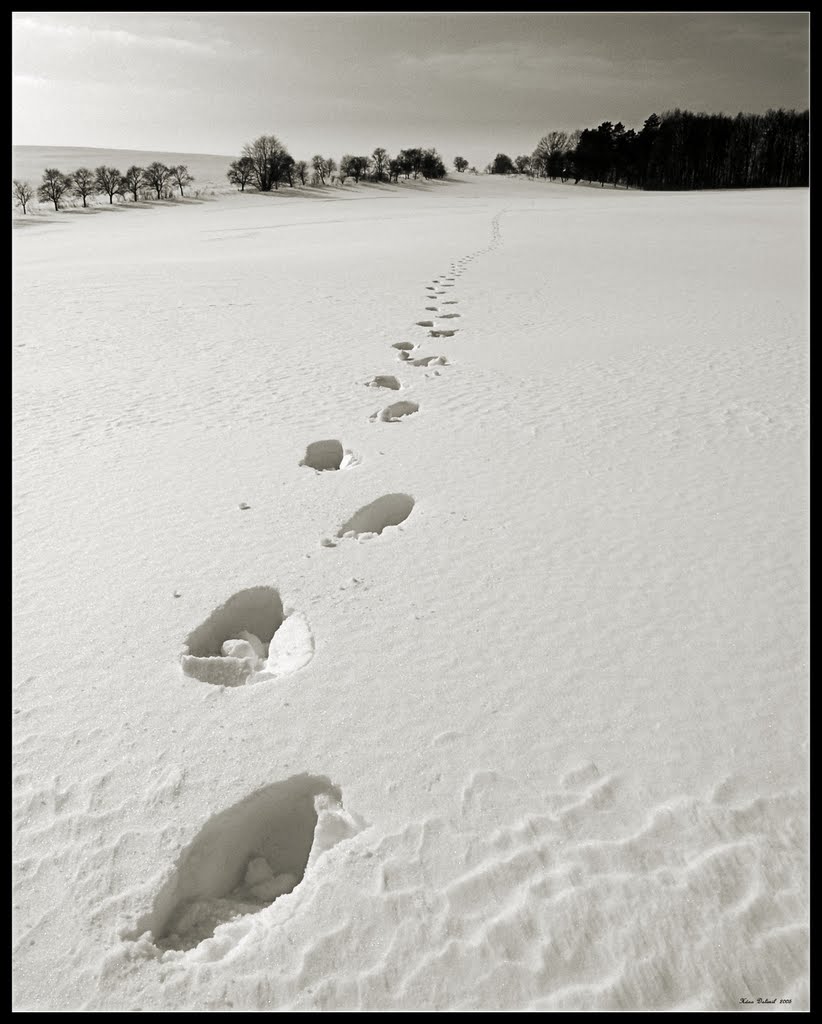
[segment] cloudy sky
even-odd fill
[[[407,146],[436,146],[449,163],[457,152],[481,168],[498,152],[530,153],[546,130],[593,127],[607,119],[638,128],[651,113],[676,108],[733,114],[779,107],[806,109],[809,104],[809,17],[807,13],[437,14],[49,13],[13,12],[13,143],[18,145],[79,146],[238,155],[244,143],[263,133],[277,134],[297,160],[315,154],[369,153],[380,144],[392,152]]]

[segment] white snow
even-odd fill
[[[737,1010],[742,999],[777,999],[774,1009],[808,1009],[808,191],[642,193],[470,175],[417,187],[352,187],[33,217],[14,236],[13,1000],[16,1011],[435,1010]]]

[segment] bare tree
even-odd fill
[[[95,177],[91,170],[82,166],[72,174],[72,185],[71,190],[72,194],[81,198],[83,207],[87,208],[87,197],[91,195],[96,191],[95,186]]]
[[[574,164],[574,155],[580,140],[582,134],[580,130],[576,130],[569,134],[566,146],[561,155],[560,166],[560,178],[563,183],[571,177]]]
[[[515,156],[514,163],[519,174],[529,174],[531,169],[531,160],[529,156],[525,155]]]
[[[295,163],[294,159],[284,150],[274,158],[273,177],[276,189],[278,186],[279,182],[285,180],[289,186],[293,188],[293,179]]]
[[[468,161],[460,156],[456,156],[453,161],[455,169],[460,173],[463,173],[467,169],[468,165]]]
[[[24,216],[27,212],[27,205],[34,197],[34,188],[29,182],[13,179],[13,197],[15,201],[22,209]]]
[[[353,177],[357,184],[367,171],[369,160],[368,156],[353,156],[346,154],[341,158],[340,165],[340,175],[343,180],[348,176]]]
[[[95,188],[97,192],[109,195],[110,204],[113,204],[113,195],[122,193],[124,186],[123,178],[118,169],[103,165],[95,169]]]
[[[169,176],[172,183],[180,188],[181,197],[184,197],[184,187],[190,184],[195,180],[185,165],[171,166]]]
[[[253,160],[249,157],[241,157],[240,159],[232,162],[227,173],[227,177],[230,183],[239,186],[240,191],[244,191],[245,186],[253,180],[254,174],[254,165]]]
[[[166,165],[161,162],[155,161],[144,169],[142,179],[144,184],[155,191],[157,200],[162,199],[162,195],[170,176],[171,170]]]
[[[251,159],[253,168],[252,179],[260,191],[270,191],[279,181],[277,174],[281,169],[280,162],[286,151],[282,143],[274,135],[262,135],[252,142],[247,144],[243,147],[242,156]]]
[[[447,177],[447,170],[441,158],[435,148],[424,150],[421,165],[421,170],[424,178],[429,179],[442,179]]]
[[[334,173],[337,169],[336,161],[332,158],[326,158],[323,163],[325,176],[332,177]]]
[[[515,173],[516,169],[514,163],[508,155],[503,153],[498,153],[494,159],[490,166],[490,173],[495,174],[504,174]]]
[[[56,169],[51,168],[44,171],[42,183],[38,188],[38,198],[44,202],[51,201],[54,205],[55,211],[59,211],[61,198],[72,188],[72,179]]]
[[[314,156],[313,155],[311,163],[316,175],[323,186],[325,184],[326,166],[326,160],[320,155],[318,154]]]
[[[400,151],[398,158],[402,166],[403,172],[407,180],[410,174],[416,180],[422,169],[423,154],[423,150],[419,148],[408,148]]]
[[[298,160],[294,166],[294,171],[299,178],[301,185],[306,186],[306,178],[308,170],[308,163],[304,160]]]
[[[569,146],[569,134],[564,131],[551,131],[541,138],[532,156],[532,166],[536,172],[542,176],[556,178],[562,169],[563,157]]]
[[[131,193],[135,202],[138,202],[139,190],[144,181],[144,169],[134,165],[130,167],[122,178],[122,186],[124,194]]]
[[[389,160],[387,151],[381,147],[376,147],[372,154],[371,158],[374,180],[378,182],[388,175],[387,174]]]

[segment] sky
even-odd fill
[[[370,153],[375,148],[436,147],[448,164],[458,153],[480,169],[498,153],[530,154],[546,131],[591,128],[607,120],[639,129],[649,114],[675,108],[730,114],[809,106],[809,13],[774,13],[334,13],[12,12],[12,132],[14,145],[92,147],[239,155],[244,144],[263,134],[276,134],[296,159]]]

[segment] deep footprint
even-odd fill
[[[235,805],[210,818],[190,844],[182,852],[176,865],[156,896],[151,910],[126,937],[134,940],[148,933],[151,941],[161,950],[190,950],[213,935],[217,927],[241,916],[257,913],[297,887],[322,853],[361,831],[365,823],[344,810],[340,791],[327,777],[302,774],[260,789]]]
[[[374,413],[370,418],[371,422],[378,418],[384,422],[396,422],[401,418],[418,412],[419,406],[417,403],[409,401],[401,401],[388,406],[379,413]]]
[[[376,535],[381,535],[386,528],[399,525],[407,519],[415,505],[414,497],[406,494],[396,493],[383,496],[361,508],[345,523],[337,531],[333,540],[323,540],[323,546],[335,546],[337,541],[344,538],[370,538]]]
[[[219,607],[185,639],[180,657],[182,669],[185,675],[211,684],[232,687],[279,678],[297,671],[310,661],[314,652],[313,636],[305,616],[299,613],[285,614],[279,593],[273,587],[259,586],[240,591]]]
[[[457,333],[456,329],[451,329],[449,330],[429,330],[429,337],[452,337]]]
[[[433,320],[422,320],[416,322],[417,325],[423,327],[433,327]]]
[[[400,384],[396,377],[389,375],[376,375],[371,381],[367,382],[366,386],[384,388],[392,390],[400,390]]]
[[[392,345],[393,348],[402,351],[408,351],[412,350],[416,346],[412,343],[408,342],[397,342]]]
[[[422,366],[426,367],[430,365],[449,365],[445,356],[429,356],[427,357],[422,357],[411,361],[411,365],[417,367]]]
[[[444,314],[440,314],[439,319],[446,319],[459,318],[461,315],[457,313],[446,313]]]
[[[319,472],[340,470],[345,457],[345,453],[342,445],[337,439],[329,439],[311,443],[307,446],[305,454],[299,465],[314,469]]]

